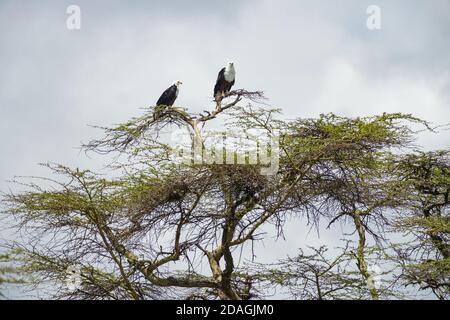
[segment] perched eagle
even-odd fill
[[[227,66],[222,68],[219,73],[218,76],[214,89],[214,96],[217,102],[218,99],[219,101],[219,98],[224,96],[228,93],[229,93],[231,89],[235,82],[235,74],[236,74],[233,62],[229,62]]]
[[[156,106],[172,106],[174,103],[177,97],[179,92],[179,88],[182,83],[182,82],[178,80],[173,83],[173,85],[166,89],[162,94],[158,100],[156,104]]]

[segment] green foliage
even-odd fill
[[[214,110],[195,116],[180,108],[151,108],[142,116],[105,130],[105,138],[85,144],[87,151],[119,155],[109,167],[115,175],[106,176],[60,165],[46,164],[55,178],[23,183],[24,191],[3,195],[4,213],[13,217],[19,228],[27,233],[26,239],[9,245],[16,250],[15,262],[37,282],[50,281],[55,284],[54,298],[85,299],[135,299],[176,298],[247,299],[267,296],[268,288],[280,287],[292,297],[302,299],[369,299],[402,297],[400,285],[410,285],[432,292],[439,298],[448,298],[448,261],[449,221],[448,217],[449,169],[448,152],[411,152],[411,143],[416,138],[411,126],[418,124],[430,128],[426,122],[406,114],[391,114],[362,118],[347,118],[329,114],[312,119],[279,120],[279,110],[239,106],[242,100],[262,99],[262,93],[238,90],[216,104]],[[219,116],[225,117],[225,129],[261,129],[269,135],[280,137],[279,171],[273,176],[261,176],[261,165],[177,164],[170,159],[171,145],[163,142],[159,135],[164,127],[186,126],[194,139],[201,139],[207,124]],[[346,247],[329,251],[325,248],[311,248],[311,255],[300,250],[299,256],[267,264],[256,261],[243,268],[238,265],[237,253],[247,245],[266,237],[261,231],[271,224],[282,238],[285,224],[292,217],[320,228],[325,222],[328,227],[339,221],[353,232],[344,234]],[[401,273],[384,278],[390,282],[381,289],[368,285],[372,279],[370,266],[376,259],[389,261]],[[81,288],[71,290],[66,286],[67,271],[72,265],[80,268]],[[388,232],[396,232],[412,239],[404,245],[388,242]],[[377,247],[368,246],[370,238],[376,241]],[[200,265],[207,265],[210,269],[206,272]]]

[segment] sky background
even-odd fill
[[[286,118],[316,117],[321,113],[333,112],[343,116],[362,116],[393,112],[410,113],[439,125],[450,123],[450,40],[450,0],[416,1],[347,0],[343,1],[234,1],[136,1],[100,0],[68,1],[31,1],[0,1],[0,191],[17,188],[6,181],[17,175],[48,175],[47,171],[39,167],[37,163],[51,161],[83,168],[102,168],[105,158],[87,157],[77,149],[81,142],[99,137],[101,133],[87,125],[106,126],[124,121],[143,112],[140,108],[154,104],[161,92],[177,79],[184,81],[176,105],[198,112],[211,107],[212,91],[219,69],[229,61],[235,61],[237,73],[236,88],[264,91],[271,105],[282,109]],[[269,246],[262,255],[270,260],[278,252],[294,252],[300,246],[334,242],[340,230],[325,232],[319,237],[301,222],[292,223],[287,233],[301,236]],[[449,130],[437,134],[422,133],[418,142],[427,149],[450,148]],[[67,7],[73,3],[81,8],[81,30],[67,30]],[[381,9],[381,30],[369,30],[366,26],[368,5],[378,5]],[[1,239],[12,236],[2,229]]]

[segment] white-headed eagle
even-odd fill
[[[164,91],[158,100],[156,104],[156,106],[172,106],[174,103],[177,97],[179,92],[179,88],[182,83],[181,81],[177,80],[168,88]]]
[[[229,62],[227,66],[222,68],[219,73],[217,79],[214,89],[214,96],[217,102],[219,98],[223,97],[228,93],[229,93],[231,89],[235,82],[235,74],[236,74],[233,62]]]

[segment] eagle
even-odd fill
[[[236,74],[233,62],[229,62],[227,66],[222,68],[219,73],[217,79],[214,89],[214,96],[216,101],[218,101],[221,97],[223,98],[226,94],[230,92],[231,89],[235,82],[235,74]]]
[[[181,81],[177,80],[171,85],[171,86],[164,91],[158,100],[154,111],[153,117],[155,121],[160,118],[164,113],[167,107],[171,107],[174,103],[177,98],[179,92],[179,88],[182,83]]]
[[[177,80],[168,88],[164,91],[158,100],[156,104],[156,106],[172,106],[174,103],[178,95],[180,86],[182,83],[181,81]]]

